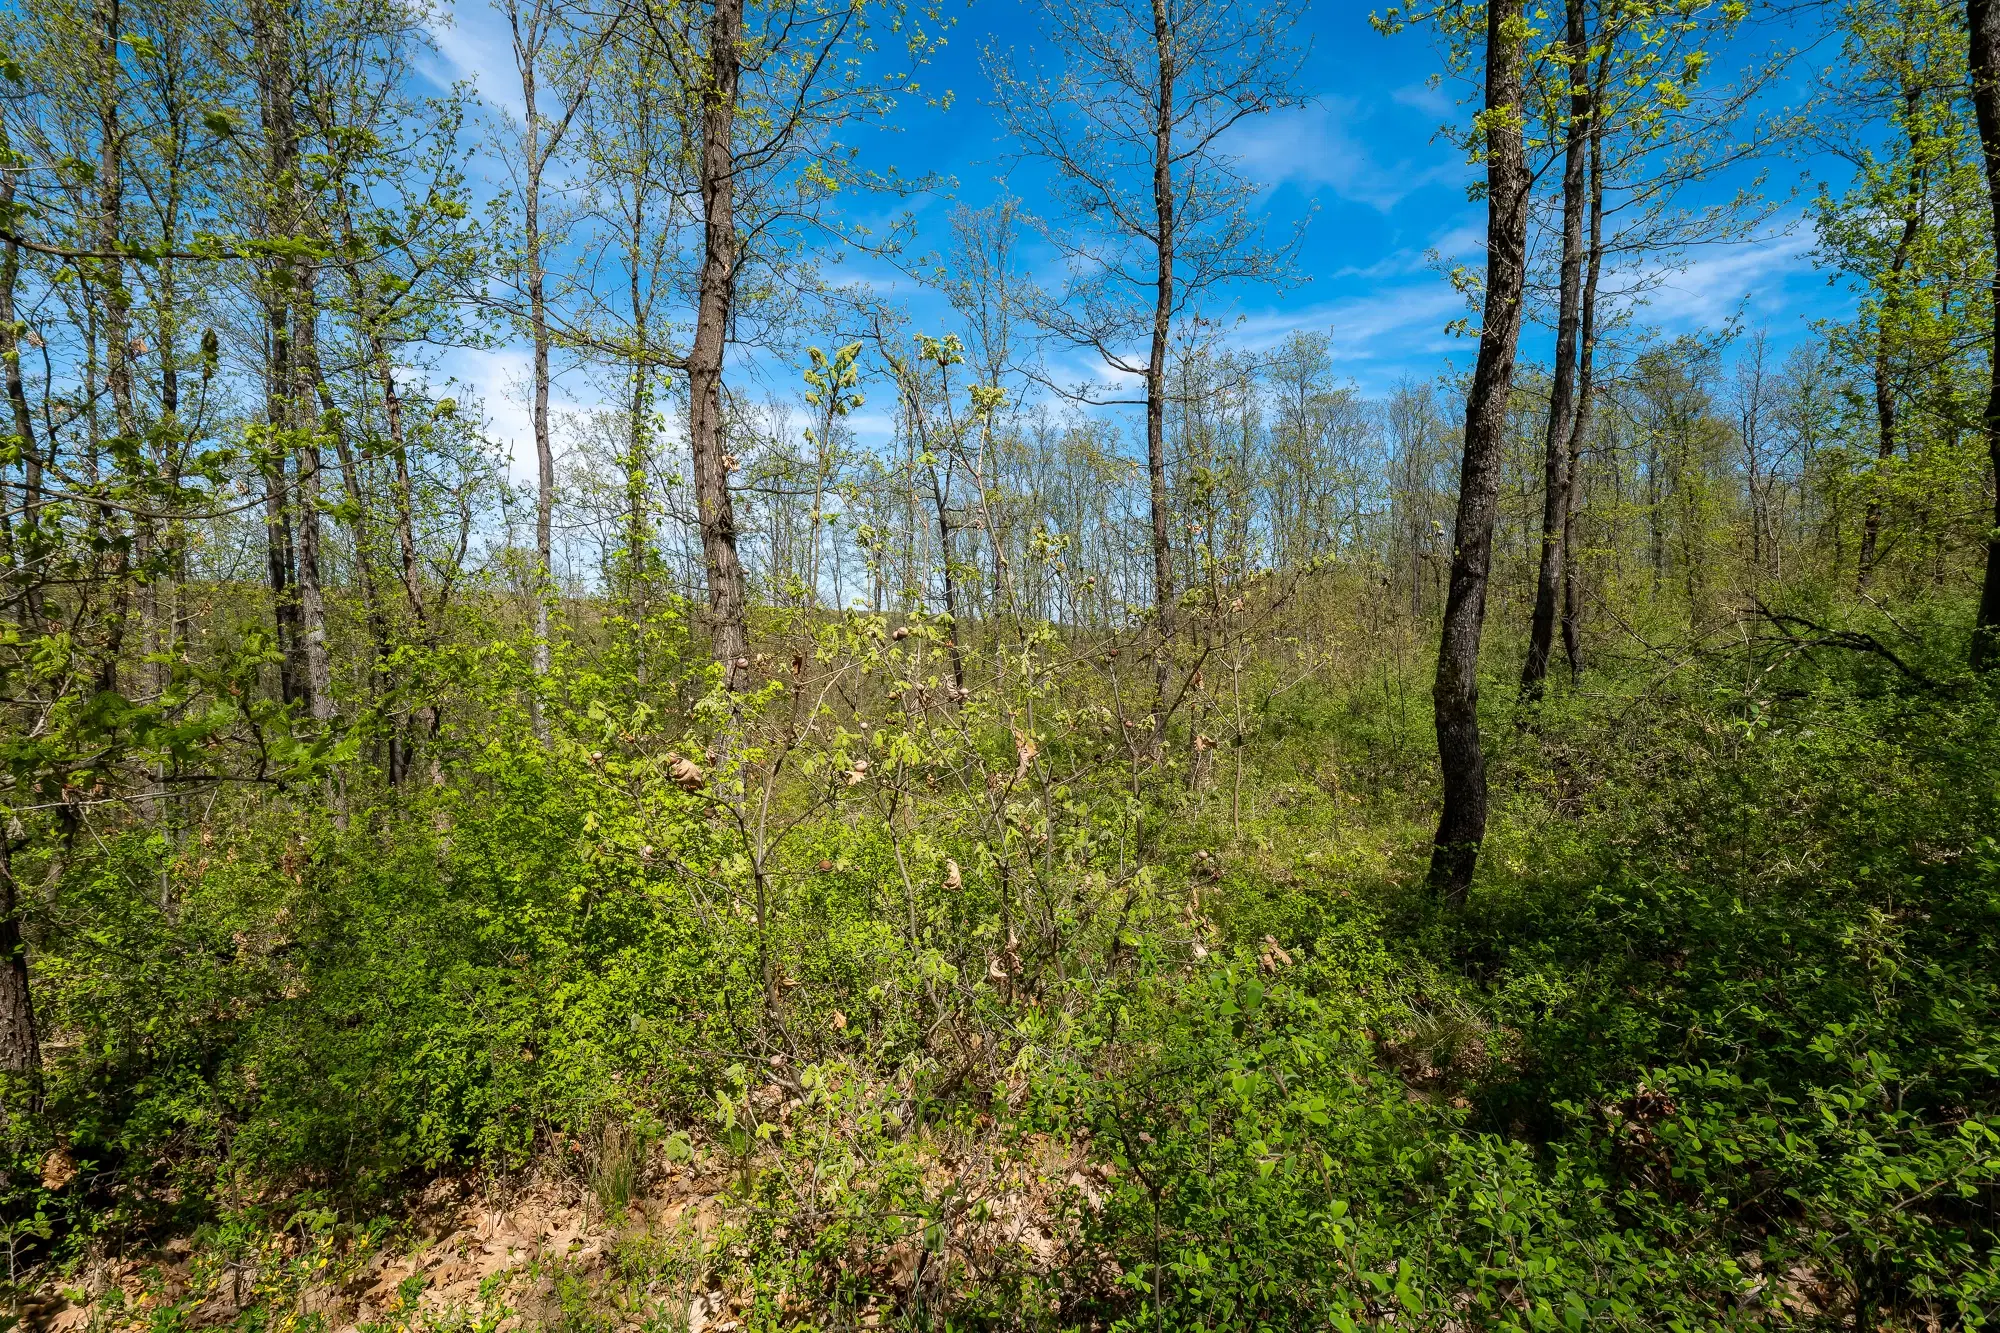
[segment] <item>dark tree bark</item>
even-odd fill
[[[295,558],[288,499],[289,477],[282,454],[272,454],[263,462],[262,473],[265,485],[265,515],[267,571],[272,594],[279,663],[280,698],[288,704],[301,698],[303,670],[297,603],[292,576]]]
[[[947,642],[954,687],[962,693],[965,688],[964,661],[959,639],[963,629],[959,619],[955,537],[956,526],[952,521],[948,497],[942,485],[934,479],[933,494],[937,518],[940,546],[939,553],[946,622],[950,627],[950,636]]]
[[[1488,257],[1481,336],[1467,408],[1452,563],[1434,690],[1435,726],[1445,796],[1428,876],[1434,892],[1453,903],[1465,900],[1487,824],[1488,792],[1478,717],[1478,668],[1505,430],[1521,321],[1530,181],[1523,150],[1520,0],[1496,1],[1487,7],[1486,58]]]
[[[37,569],[41,544],[42,473],[41,462],[21,364],[22,344],[18,330],[15,298],[20,268],[20,246],[9,241],[0,252],[0,363],[4,363],[5,390],[12,421],[14,439],[22,460],[21,524],[13,548],[24,582],[21,594],[30,621],[38,621],[41,616],[40,576],[30,571]],[[16,171],[0,171],[0,212],[10,211],[15,201]],[[0,147],[6,147],[4,137],[0,137]]]
[[[1589,233],[1581,299],[1577,400],[1568,443],[1564,534],[1562,633],[1565,655],[1573,684],[1581,678],[1583,667],[1581,637],[1582,614],[1575,553],[1580,461],[1588,436],[1592,413],[1598,333],[1597,301],[1605,249],[1603,235],[1605,200],[1603,173],[1604,120],[1593,115],[1589,143]],[[1593,81],[1593,107],[1604,107],[1612,63],[1608,49],[1600,55]]]
[[[33,423],[20,365],[21,341],[17,333],[15,298],[20,262],[20,246],[9,242],[0,256],[0,351],[12,420],[14,441],[23,461],[24,498],[20,535],[14,553],[23,585],[21,593],[30,621],[40,618],[38,559],[41,473]],[[12,868],[12,848],[5,830],[0,828],[0,1072],[28,1078],[30,1096],[35,1095],[40,1066],[39,1044],[35,1026],[25,944],[20,927],[17,894]],[[15,171],[0,172],[0,210],[10,209],[15,199]],[[0,1105],[0,1120],[11,1109]]]
[[[1989,195],[1995,252],[1991,312],[1994,324],[1989,341],[1989,394],[1983,420],[1996,487],[1993,531],[1989,533],[1984,581],[1972,645],[1972,664],[1977,670],[2000,666],[2000,33],[1996,33],[1993,0],[1967,0],[1973,97]]]
[[[1588,437],[1594,382],[1595,320],[1595,293],[1599,257],[1594,254],[1585,291],[1582,350],[1579,363],[1578,397],[1567,448],[1563,533],[1562,602],[1561,627],[1564,652],[1572,684],[1580,680],[1583,670],[1581,635],[1582,614],[1577,565],[1575,559],[1579,480],[1582,452]]]
[[[123,241],[124,131],[119,114],[120,99],[118,45],[126,39],[120,0],[102,0],[98,72],[100,81],[98,189],[98,246],[102,255],[116,255]],[[136,439],[138,430],[132,386],[130,324],[131,295],[126,285],[123,263],[114,257],[94,260],[95,278],[102,290],[105,327],[106,385],[112,399],[118,435],[128,440]]]
[[[287,464],[289,436],[297,427],[297,369],[292,304],[297,265],[279,256],[262,276],[261,294],[267,325],[267,420],[271,431],[262,465],[266,491],[267,557],[279,651],[281,697],[288,703],[303,699],[312,706],[297,543],[294,534],[292,482]],[[273,13],[270,0],[253,0],[250,15],[266,161],[265,230],[275,237],[290,234],[297,147],[289,48],[281,29],[285,16]]]
[[[690,445],[709,600],[711,643],[728,687],[735,690],[747,683],[747,672],[739,665],[747,649],[745,580],[737,545],[737,528],[729,482],[730,460],[726,452],[722,372],[735,289],[738,242],[734,218],[735,165],[734,140],[741,73],[744,0],[716,0],[709,22],[706,71],[702,89],[698,179],[704,214],[704,251],[699,273],[695,332],[686,361],[690,387]]]
[[[12,868],[12,845],[0,831],[0,1073],[27,1079],[32,1095],[38,1095],[41,1056],[32,1003],[26,946],[19,920],[19,898]]]
[[[103,0],[94,10],[100,18],[97,70],[99,85],[99,160],[97,168],[98,257],[88,266],[86,283],[95,283],[101,292],[105,361],[104,382],[111,398],[117,437],[128,448],[141,444],[133,393],[130,289],[126,286],[124,261],[116,257],[123,241],[124,163],[125,130],[119,114],[122,72],[117,50],[126,37],[120,0]],[[99,675],[99,689],[116,692],[124,636],[135,592],[150,598],[151,584],[135,589],[129,577],[135,551],[143,562],[151,557],[151,522],[135,512],[128,523],[108,502],[97,505],[97,533],[109,543],[110,608],[104,619],[106,634]],[[93,453],[101,446],[101,440],[93,440]],[[142,625],[142,640],[150,628]]]
[[[1585,258],[1584,223],[1589,206],[1585,171],[1592,108],[1591,87],[1586,66],[1589,52],[1585,0],[1567,0],[1568,77],[1572,87],[1564,151],[1562,186],[1563,247],[1560,265],[1558,315],[1554,370],[1545,441],[1543,518],[1536,594],[1528,652],[1521,677],[1522,699],[1531,703],[1542,698],[1554,637],[1567,557],[1574,420],[1576,415],[1577,349],[1581,316],[1581,290]]]
[[[1153,189],[1156,286],[1146,379],[1146,419],[1150,517],[1154,578],[1154,609],[1160,642],[1155,661],[1155,690],[1152,753],[1158,755],[1164,743],[1170,666],[1168,644],[1174,632],[1176,598],[1169,533],[1169,500],[1165,448],[1166,363],[1174,304],[1176,225],[1175,193],[1172,173],[1176,56],[1166,0],[1152,0],[1152,16],[1158,90],[1153,126]]]

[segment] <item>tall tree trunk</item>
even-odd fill
[[[1897,425],[1893,389],[1890,379],[1890,337],[1886,324],[1878,330],[1872,375],[1877,428],[1877,467],[1872,478],[1864,514],[1857,561],[1856,584],[1858,592],[1866,594],[1872,585],[1882,522],[1881,483],[1896,453]]]
[[[382,330],[379,310],[369,332],[369,357],[383,402],[393,468],[392,494],[400,579],[411,618],[421,642],[429,643],[429,615],[423,593],[419,557],[414,535],[413,488],[407,455],[408,446],[400,398],[387,340]],[[432,740],[438,734],[442,712],[433,701],[416,709],[415,720],[421,725],[409,736],[399,728],[392,736],[391,783],[400,783],[409,771],[417,739]],[[386,604],[381,608],[385,623],[389,619]]]
[[[299,275],[295,343],[299,391],[291,395],[299,421],[298,455],[298,559],[299,599],[307,679],[309,712],[316,722],[327,724],[334,718],[331,660],[322,574],[323,535],[319,502],[321,462],[319,420],[305,400],[304,381],[317,379],[317,318],[312,277],[307,273]]]
[[[26,1081],[31,1098],[39,1098],[41,1056],[33,1009],[26,945],[19,919],[20,898],[13,873],[12,854],[14,848],[5,831],[0,829],[0,1072]],[[12,1107],[0,1107],[0,1111],[11,1113]]]
[[[1542,698],[1554,638],[1567,554],[1565,541],[1569,517],[1570,451],[1573,443],[1582,278],[1585,259],[1584,224],[1589,205],[1585,170],[1591,118],[1591,90],[1588,67],[1589,42],[1586,27],[1586,0],[1567,0],[1568,77],[1571,89],[1562,183],[1563,246],[1560,266],[1558,314],[1554,372],[1545,438],[1544,501],[1539,565],[1529,647],[1521,678],[1522,699],[1531,703]]]
[[[297,268],[289,257],[279,256],[263,276],[261,294],[268,326],[267,371],[267,418],[270,433],[262,466],[266,487],[267,554],[279,648],[281,696],[288,704],[302,698],[314,708],[306,651],[288,455],[298,422],[296,354],[291,304]],[[274,14],[271,0],[253,0],[250,12],[260,111],[266,153],[265,228],[274,238],[292,235],[297,151],[289,45],[282,30],[283,14]]]
[[[26,394],[22,365],[22,332],[15,303],[20,267],[20,245],[8,241],[0,252],[0,371],[4,377],[14,440],[22,459],[23,491],[19,534],[14,548],[23,585],[20,593],[30,623],[39,621],[41,615],[40,524],[42,473],[32,413]],[[10,211],[15,200],[16,171],[0,169],[0,211]],[[0,150],[7,147],[4,137],[0,137]]]
[[[1891,360],[1893,351],[1890,323],[1890,302],[1885,300],[1878,324],[1872,371],[1872,386],[1877,428],[1877,466],[1866,503],[1857,564],[1857,589],[1865,594],[1872,585],[1883,518],[1881,484],[1898,449],[1898,425]],[[1902,233],[1890,267],[1892,275],[1901,275],[1918,226],[1916,216],[1905,216]]]
[[[1767,494],[1758,442],[1758,426],[1753,408],[1738,428],[1744,443],[1746,482],[1751,511],[1751,567],[1753,580],[1761,579],[1765,569],[1765,541]]]
[[[2000,41],[1992,0],[1967,0],[1970,35],[1970,64],[1975,108],[1988,190],[1995,252],[1990,310],[1994,324],[1987,343],[1990,356],[1989,393],[1982,424],[1987,440],[1995,487],[1994,525],[1988,536],[1986,569],[1972,643],[1971,662],[1977,670],[2000,666]]]
[[[98,250],[108,256],[122,249],[123,185],[123,133],[119,110],[121,68],[116,49],[124,37],[120,0],[103,0],[100,62]],[[131,296],[125,285],[123,263],[116,258],[101,258],[94,262],[104,295],[106,383],[112,399],[117,432],[128,441],[136,438],[138,429],[132,391],[130,321]]]
[[[1588,439],[1593,403],[1598,322],[1597,301],[1605,249],[1603,235],[1605,196],[1603,177],[1604,118],[1592,115],[1589,156],[1590,199],[1588,255],[1582,287],[1577,401],[1568,443],[1564,538],[1562,637],[1572,683],[1582,678],[1581,611],[1575,534],[1578,509],[1580,461]],[[1612,61],[1608,47],[1600,56],[1593,84],[1593,107],[1604,107]]]
[[[623,575],[630,599],[643,617],[646,590],[649,538],[646,460],[649,452],[645,421],[649,408],[648,366],[641,360],[634,363],[631,397],[626,474],[625,554]],[[643,357],[643,328],[640,335]]]
[[[387,614],[382,599],[372,531],[368,518],[371,508],[366,497],[360,467],[347,426],[326,378],[315,340],[303,349],[306,355],[306,370],[321,410],[321,419],[334,443],[344,496],[353,516],[349,523],[356,577],[375,657],[371,673],[377,694],[386,686],[388,659],[392,650]],[[366,320],[369,316],[357,307],[357,316]]]
[[[371,334],[370,356],[383,399],[393,467],[392,492],[400,578],[411,617],[420,639],[427,642],[428,620],[423,594],[414,534],[412,488],[400,399],[385,340],[378,331]],[[408,772],[415,744],[398,729],[392,740],[391,783],[400,783]],[[426,740],[437,733],[438,715],[436,704],[425,704],[416,715],[424,723],[423,734]]]
[[[295,579],[295,551],[291,519],[290,475],[286,455],[279,443],[289,415],[283,391],[277,386],[289,379],[289,332],[281,302],[269,309],[271,344],[266,416],[273,433],[259,466],[265,483],[265,518],[267,570],[272,595],[279,664],[280,699],[291,704],[303,695],[304,670]]]
[[[745,579],[737,548],[737,529],[729,483],[730,460],[726,454],[722,375],[735,288],[738,239],[734,221],[735,163],[733,145],[741,69],[744,0],[715,0],[709,24],[707,63],[702,90],[698,176],[704,216],[704,250],[699,272],[695,331],[686,362],[690,384],[690,440],[698,514],[708,588],[712,647],[728,689],[741,689],[747,682],[745,654],[747,648]]]
[[[120,114],[122,68],[117,49],[125,37],[120,0],[101,0],[99,71],[98,249],[105,255],[117,254],[123,245],[124,132]],[[112,400],[116,435],[127,446],[137,446],[140,434],[134,401],[131,365],[130,296],[121,259],[101,258],[93,263],[103,294],[105,349],[105,383]],[[104,618],[106,635],[99,675],[101,689],[115,690],[128,612],[135,588],[129,574],[135,545],[143,562],[150,554],[151,520],[135,512],[131,517],[132,531],[121,532],[125,518],[107,504],[100,506],[101,529],[113,553],[110,574],[112,606]],[[141,627],[142,643],[151,630],[149,615]],[[150,602],[149,583],[138,590]]]
[[[378,700],[387,692],[390,680],[389,662],[393,652],[389,613],[382,591],[360,465],[327,381],[315,346],[310,371],[324,417],[332,426],[344,492],[353,515],[350,525],[357,576],[370,635],[375,650],[371,676],[372,691]],[[367,341],[369,369],[384,389],[384,410],[392,448],[399,452],[402,444],[400,405],[395,399],[393,379],[386,366],[387,352],[380,328],[382,312],[368,292],[359,265],[351,260],[344,265],[354,317]],[[402,733],[392,719],[387,730],[387,776],[391,786],[401,783],[406,767]],[[350,256],[358,253],[351,213],[345,194],[337,193],[343,250]]]
[[[535,106],[535,72],[532,60],[521,68],[529,145],[524,196],[525,239],[528,252],[530,324],[532,344],[532,423],[537,463],[536,558],[533,619],[534,623],[533,666],[537,676],[547,675],[551,664],[549,604],[553,595],[552,522],[555,475],[549,410],[551,339],[547,314],[545,265],[541,232],[540,197],[545,158]],[[535,725],[541,725],[538,710]]]
[[[961,629],[958,612],[957,572],[955,558],[955,530],[950,518],[948,497],[944,489],[933,481],[940,547],[940,563],[946,620],[950,627],[950,636],[946,642],[952,669],[954,687],[961,693],[965,690],[964,662],[960,641]]]
[[[1172,170],[1175,82],[1179,54],[1175,49],[1166,0],[1153,0],[1152,9],[1158,89],[1154,113],[1153,198],[1155,218],[1156,287],[1146,383],[1146,428],[1155,615],[1160,644],[1156,651],[1152,755],[1158,756],[1165,739],[1171,640],[1175,630],[1175,588],[1169,532],[1169,503],[1165,451],[1166,364],[1175,294],[1176,208]]]
[[[1646,501],[1651,599],[1657,602],[1661,594],[1664,580],[1666,552],[1666,533],[1663,513],[1667,492],[1662,475],[1666,462],[1660,451],[1657,432],[1649,428],[1646,434]]]
[[[545,676],[551,666],[550,605],[553,598],[552,523],[555,476],[549,413],[551,337],[547,306],[547,266],[541,202],[546,169],[589,87],[599,55],[624,11],[608,14],[589,51],[570,50],[566,66],[571,77],[559,85],[567,98],[561,115],[551,121],[539,111],[539,63],[552,34],[563,21],[564,0],[533,0],[526,12],[513,0],[506,0],[502,7],[508,21],[523,97],[523,224],[528,273],[529,323],[533,347],[532,414],[537,460],[536,553],[533,664],[537,676]],[[548,736],[537,697],[529,700],[533,728],[545,742]]]
[[[411,615],[421,628],[428,620],[422,589],[418,554],[414,537],[413,488],[407,457],[407,444],[402,416],[402,405],[386,343],[380,334],[371,335],[371,358],[383,398],[394,469],[394,507],[401,580]]]
[[[644,179],[633,179],[634,201],[628,256],[629,299],[634,331],[634,351],[628,432],[629,456],[626,468],[626,552],[624,577],[636,612],[635,620],[643,621],[647,603],[650,536],[646,468],[649,451],[651,392],[649,376],[649,321],[642,283],[644,208]]]
[[[1573,685],[1582,678],[1583,667],[1581,641],[1581,604],[1577,563],[1574,557],[1579,497],[1580,462],[1591,416],[1591,392],[1593,385],[1593,340],[1587,332],[1579,368],[1579,396],[1566,457],[1566,500],[1562,538],[1566,556],[1563,568],[1561,629],[1565,658]],[[1594,305],[1594,300],[1586,301],[1586,309]],[[1589,329],[1592,321],[1587,318],[1585,328]]]
[[[1893,376],[1892,314],[1901,306],[1900,278],[1906,269],[1920,226],[1924,183],[1921,175],[1912,171],[1899,236],[1889,264],[1889,278],[1878,315],[1872,373],[1877,429],[1877,467],[1869,489],[1857,564],[1857,590],[1865,595],[1873,583],[1883,517],[1881,486],[1898,448],[1898,427]],[[1921,90],[1911,85],[1904,91],[1905,115],[1913,151],[1915,147]]]
[[[1520,0],[1496,0],[1488,5],[1486,41],[1488,260],[1481,337],[1467,408],[1451,571],[1434,690],[1435,728],[1443,782],[1443,806],[1428,876],[1433,890],[1450,902],[1464,902],[1488,823],[1488,791],[1478,717],[1478,669],[1505,431],[1521,322],[1530,178],[1523,154]]]
[[[1583,671],[1581,636],[1582,611],[1576,562],[1569,558],[1565,562],[1562,593],[1563,601],[1561,624],[1563,647],[1572,685],[1580,681]],[[1563,540],[1566,552],[1575,552],[1576,540],[1580,449],[1583,441],[1581,429],[1573,432],[1573,446],[1568,462],[1568,503],[1565,515]],[[1581,423],[1588,419],[1587,399],[1581,399],[1576,420]]]
[[[177,490],[180,480],[182,427],[179,419],[178,328],[182,312],[173,260],[162,260],[155,270],[156,328],[160,394],[160,419],[155,433],[166,442],[158,450],[161,475]],[[163,549],[147,583],[151,668],[150,692],[155,699],[164,696],[172,676],[170,663],[178,648],[177,583],[185,579],[185,535],[181,523],[172,520],[161,535]],[[167,200],[161,231],[163,245],[173,245],[178,237],[178,206],[181,186],[176,174],[170,174],[166,190]],[[182,129],[175,119],[171,127],[178,140]],[[164,788],[165,767],[156,770]]]
[[[527,14],[525,31],[522,12],[510,2],[507,11],[523,99],[523,222],[528,281],[529,329],[532,347],[531,416],[537,464],[536,555],[532,593],[532,667],[538,677],[546,676],[551,664],[549,605],[552,595],[552,520],[555,477],[549,411],[551,338],[547,311],[545,242],[542,231],[541,193],[547,164],[561,131],[546,124],[539,110],[539,63],[552,23],[549,7],[538,0]],[[532,725],[538,737],[548,740],[538,698],[529,697]]]

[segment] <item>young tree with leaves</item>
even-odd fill
[[[1136,400],[1103,385],[1059,386],[1078,401],[1143,405],[1151,529],[1152,613],[1162,644],[1174,633],[1176,600],[1166,438],[1168,359],[1177,321],[1229,286],[1285,281],[1292,245],[1269,246],[1252,203],[1259,187],[1238,174],[1226,137],[1247,119],[1303,104],[1296,82],[1304,54],[1291,36],[1303,10],[1291,0],[1251,4],[1220,0],[1119,0],[1113,3],[1040,0],[1041,33],[1059,55],[1049,64],[992,46],[983,53],[1002,121],[1014,139],[1013,155],[1048,169],[1059,214],[1042,220],[1043,233],[1069,266],[1064,289],[1039,305],[1035,317],[1056,339],[1091,352],[1114,374],[1138,381],[1144,395]],[[1156,658],[1155,750],[1164,737],[1168,656],[1163,646]]]
[[[1573,677],[1581,673],[1580,602],[1573,544],[1576,478],[1589,430],[1601,343],[1699,247],[1750,240],[1770,211],[1769,202],[1750,190],[1688,204],[1696,188],[1754,159],[1794,128],[1780,115],[1745,129],[1743,122],[1783,62],[1749,63],[1735,80],[1717,84],[1708,78],[1718,50],[1745,16],[1736,0],[1578,0],[1565,6],[1563,38],[1547,49],[1548,76],[1531,86],[1550,148],[1559,148],[1555,353],[1543,451],[1542,526],[1529,644],[1521,676],[1522,698],[1532,703],[1543,691],[1558,624]],[[1612,274],[1618,291],[1602,289]]]
[[[1486,165],[1487,255],[1479,347],[1467,400],[1452,559],[1434,687],[1435,728],[1443,782],[1443,805],[1428,875],[1431,888],[1448,902],[1463,903],[1471,883],[1488,820],[1487,776],[1478,715],[1478,674],[1503,449],[1522,315],[1531,178],[1524,150],[1524,94],[1529,30],[1517,0],[1489,0],[1484,13],[1483,60],[1486,87],[1474,131]]]
[[[570,0],[498,0],[509,30],[521,95],[517,172],[520,218],[516,281],[526,305],[514,312],[525,324],[532,348],[531,416],[537,464],[534,591],[534,661],[537,674],[546,674],[550,663],[549,603],[552,598],[555,465],[550,419],[551,355],[557,337],[549,306],[550,251],[559,238],[549,234],[546,191],[551,168],[589,92],[599,59],[624,17],[617,9],[597,14]]]
[[[1582,317],[1582,290],[1585,266],[1585,218],[1590,203],[1586,174],[1592,130],[1592,91],[1587,0],[1566,0],[1564,42],[1551,65],[1561,86],[1552,92],[1559,122],[1556,136],[1562,144],[1558,302],[1553,371],[1544,450],[1543,503],[1539,566],[1528,653],[1521,679],[1523,697],[1531,702],[1541,697],[1553,643],[1559,596],[1565,581],[1566,535],[1570,505],[1570,447],[1577,412],[1578,346]]]
[[[800,317],[802,301],[818,307],[832,294],[820,282],[812,247],[827,243],[879,252],[893,250],[896,240],[843,224],[838,207],[848,198],[903,194],[911,183],[865,163],[849,138],[860,126],[882,123],[923,91],[914,76],[941,40],[939,11],[927,0],[846,0],[829,6],[794,0],[711,0],[691,5],[645,4],[639,13],[644,42],[680,88],[689,148],[684,159],[655,166],[682,172],[695,205],[690,222],[692,336],[678,363],[689,383],[688,437],[695,506],[708,598],[706,631],[728,689],[747,686],[749,587],[741,551],[731,475],[741,461],[731,441],[726,381],[730,348],[767,339]],[[886,34],[894,34],[895,58],[880,48]]]

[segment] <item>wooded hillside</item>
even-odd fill
[[[1565,0],[1327,15],[1294,0],[1043,0],[1004,17],[893,0],[400,0],[10,0],[0,11],[0,819],[0,1332],[495,1333],[848,1329],[1983,1328],[2000,1303],[2000,24],[1988,0]],[[1243,320],[1331,266],[1342,235],[1280,216],[1243,136],[1322,102],[1309,50],[1329,22],[1356,63],[1378,47],[1430,51],[1480,227],[1435,276],[1465,297],[1449,363],[1362,386],[1339,329]],[[1674,323],[1657,306],[1707,256],[1785,244],[1838,295],[1836,317]],[[975,98],[1001,129],[1006,185],[971,197],[893,133]],[[513,64],[452,83],[437,56],[454,20],[500,36]],[[947,44],[983,32],[976,89],[932,78]],[[499,391],[459,375],[475,354],[518,369]]]

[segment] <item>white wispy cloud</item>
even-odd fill
[[[1643,318],[1668,330],[1719,327],[1739,313],[1769,317],[1799,306],[1798,294],[1788,289],[1792,280],[1813,274],[1811,259],[1812,237],[1806,229],[1795,226],[1755,241],[1698,252],[1684,262],[1671,265],[1654,264],[1630,275],[1648,288]]]
[[[1365,264],[1352,264],[1328,270],[1323,276],[1324,280],[1335,282],[1363,281],[1382,282],[1432,273],[1442,264],[1471,261],[1481,255],[1485,239],[1484,223],[1474,210],[1466,210],[1463,217],[1439,229],[1424,244],[1400,246]]]
[[[442,67],[440,82],[464,81],[473,84],[483,99],[512,113],[518,109],[520,98],[505,26],[486,0],[471,0],[467,3],[436,11],[425,26]]]
[[[1273,184],[1291,184],[1307,190],[1326,188],[1339,197],[1387,213],[1413,194],[1428,187],[1458,183],[1468,170],[1447,147],[1415,157],[1403,156],[1384,161],[1358,129],[1372,117],[1369,109],[1356,99],[1335,96],[1300,108],[1249,121],[1229,143],[1247,176]]]
[[[1442,280],[1403,284],[1299,308],[1289,308],[1246,314],[1233,330],[1234,339],[1243,347],[1259,350],[1274,346],[1297,330],[1322,331],[1328,335],[1337,368],[1366,387],[1377,381],[1387,382],[1406,372],[1433,369],[1439,358],[1457,350],[1458,343],[1446,331],[1447,323],[1464,313],[1463,300]]]
[[[1452,115],[1455,109],[1453,100],[1443,87],[1425,80],[1400,86],[1391,92],[1390,97],[1396,104],[1410,108],[1440,121]]]
[[[508,451],[510,479],[532,485],[537,475],[531,402],[532,353],[527,347],[457,348],[444,357],[440,369],[481,404],[491,439]],[[593,410],[604,406],[603,400],[581,376],[559,374],[551,384],[551,413],[557,417]]]

